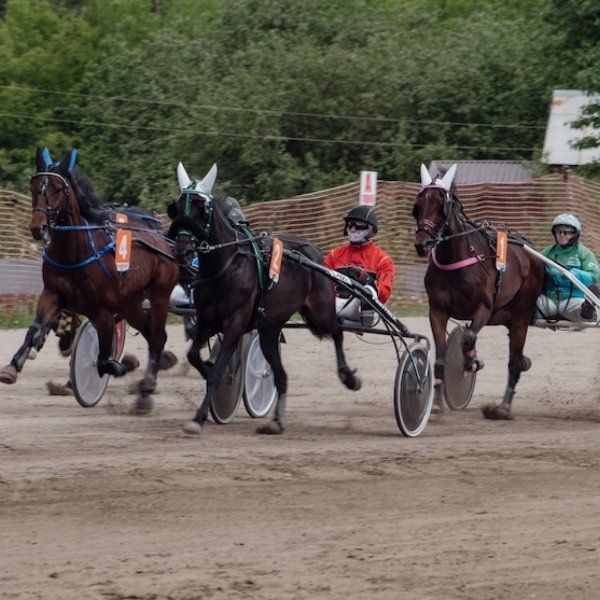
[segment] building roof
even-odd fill
[[[434,178],[440,173],[439,169],[447,170],[455,162],[458,166],[454,181],[459,185],[464,184],[510,182],[528,180],[532,179],[532,173],[523,162],[515,161],[471,160],[433,160],[429,166],[429,172]]]
[[[600,96],[586,95],[585,91],[575,90],[554,90],[544,142],[542,162],[552,165],[581,165],[600,159],[600,148],[576,149],[572,143],[588,136],[600,136],[600,130],[589,127],[574,129],[570,123],[582,116],[582,112],[585,106],[591,103],[600,101]]]

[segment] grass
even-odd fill
[[[13,310],[5,311],[0,311],[0,329],[12,329],[27,328],[33,321],[35,313],[34,306],[17,311]]]

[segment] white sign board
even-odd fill
[[[359,205],[375,206],[376,202],[377,186],[377,171],[361,171],[360,178],[360,188]]]
[[[600,100],[599,96],[586,96],[585,92],[576,90],[554,90],[543,149],[543,156],[542,161],[547,164],[556,165],[577,165],[586,164],[600,158],[600,148],[580,149],[573,148],[573,143],[587,136],[600,136],[600,131],[589,126],[582,129],[574,129],[570,124],[580,117],[585,106],[591,102]]]

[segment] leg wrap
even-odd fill
[[[446,365],[446,361],[444,360],[436,360],[434,366],[434,378],[437,380],[444,380],[445,371]]]
[[[26,340],[29,340],[30,344],[34,348],[39,351],[43,347],[47,333],[47,332],[40,323],[33,323],[28,330],[26,337]]]

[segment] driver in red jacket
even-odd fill
[[[325,257],[324,262],[325,266],[340,272],[362,283],[372,295],[385,304],[391,295],[395,269],[392,258],[372,240],[378,229],[378,219],[373,209],[363,205],[353,208],[345,217],[344,235],[348,237],[349,243],[332,249]],[[336,286],[336,309],[340,317],[353,321],[357,321],[366,326],[374,326],[379,316],[366,306],[362,307],[359,299],[351,296],[349,292],[340,286]]]

